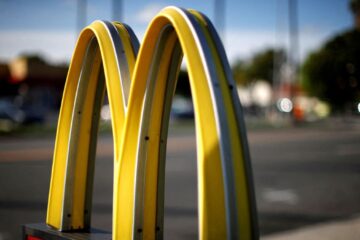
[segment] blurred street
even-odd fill
[[[251,129],[248,134],[253,165],[261,235],[284,231],[336,220],[345,220],[360,214],[360,119],[352,119],[348,121],[336,120],[296,127]],[[21,224],[41,222],[45,221],[54,140],[54,136],[32,138],[31,136],[20,137],[10,136],[0,136],[0,240],[21,239]],[[184,126],[172,126],[169,133],[166,176],[165,239],[197,239],[196,157],[194,127],[188,124]],[[98,146],[95,177],[92,226],[99,229],[111,230],[112,192],[112,138],[110,133],[101,135]]]

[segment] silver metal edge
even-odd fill
[[[145,175],[147,156],[146,157],[147,141],[152,137],[148,135],[149,120],[149,116],[151,111],[153,95],[158,72],[158,68],[160,64],[163,50],[171,29],[170,25],[166,25],[162,30],[158,38],[154,52],[149,70],[145,95],[142,110],[141,119],[141,123],[138,141],[138,149],[136,159],[135,189],[135,201],[134,212],[133,235],[133,239],[142,239],[144,201],[144,195]]]
[[[255,191],[253,179],[253,173],[251,163],[251,158],[249,150],[248,142],[247,138],[246,127],[244,119],[244,115],[238,94],[236,90],[236,84],[231,71],[230,65],[226,56],[225,50],[217,33],[214,27],[211,22],[206,16],[202,14],[203,18],[206,20],[208,29],[211,35],[215,45],[218,50],[217,52],[221,60],[231,94],[232,100],[237,118],[237,122],[239,131],[239,135],[241,136],[241,141],[243,148],[243,152],[244,164],[246,169],[246,173],[247,185],[249,193],[249,201],[251,209],[250,209],[252,224],[252,229],[253,239],[258,239],[259,237],[258,221],[256,203]]]
[[[156,239],[163,240],[164,226],[164,204],[165,182],[166,151],[167,147],[168,131],[171,108],[172,104],[172,100],[174,95],[177,83],[178,77],[179,72],[182,60],[183,53],[179,42],[177,41],[174,48],[171,59],[170,68],[168,74],[166,87],[165,92],[163,111],[161,121],[162,122],[160,132],[159,158],[158,167],[157,202],[156,225]]]
[[[186,10],[178,8],[172,7],[182,15],[188,23],[192,32],[199,50],[200,50],[201,56],[209,84],[210,89],[213,102],[218,135],[219,136],[222,166],[225,193],[225,202],[227,225],[227,239],[233,239],[238,238],[237,233],[238,225],[238,221],[236,213],[237,204],[236,203],[236,198],[233,190],[234,188],[234,178],[232,170],[231,152],[230,143],[230,135],[227,127],[226,114],[223,101],[218,77],[217,77],[215,64],[211,55],[211,51],[209,47],[206,39],[199,24],[193,15]]]
[[[135,57],[137,57],[140,46],[139,40],[138,39],[133,31],[131,27],[130,27],[126,24],[122,23],[122,24],[126,29],[129,35]]]
[[[115,59],[117,63],[117,66],[120,77],[121,88],[125,112],[126,112],[128,101],[131,81],[130,76],[129,68],[125,52],[125,50],[118,32],[115,26],[111,23],[107,21],[100,21],[105,27],[112,41],[112,45],[114,52],[116,56]]]
[[[86,97],[89,79],[92,72],[93,62],[96,54],[97,42],[94,37],[93,37],[88,44],[88,47],[84,58],[78,83],[75,97],[75,101],[73,110],[70,130],[69,143],[67,153],[66,166],[66,170],[64,182],[64,195],[63,200],[61,230],[71,230],[75,228],[75,226],[71,226],[71,216],[73,205],[72,206],[73,198],[73,186],[76,162],[77,150],[79,141],[79,137],[80,125],[82,118],[82,113]]]
[[[97,86],[93,104],[93,112],[91,122],[92,120],[90,134],[88,161],[86,188],[84,216],[85,226],[91,226],[92,199],[93,191],[94,176],[95,166],[95,162],[97,145],[98,131],[99,127],[100,117],[101,108],[103,103],[105,91],[105,81],[103,67],[100,65],[100,69],[97,82]]]

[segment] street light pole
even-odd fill
[[[298,17],[297,0],[289,0],[289,35],[290,33],[289,40],[289,62],[291,69],[291,83],[292,85],[296,85],[299,81],[298,76],[298,71],[299,49],[298,28]]]
[[[87,0],[78,0],[77,3],[77,33],[78,35],[85,26],[86,26],[86,20],[87,16],[86,12],[87,8]]]
[[[123,21],[123,5],[122,0],[113,0],[112,3],[112,20],[115,21]]]
[[[219,33],[220,37],[224,44],[225,38],[225,0],[214,0],[214,20],[216,28]]]

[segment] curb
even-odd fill
[[[301,229],[295,230],[274,234],[268,235],[260,239],[263,240],[304,240],[302,239],[311,240],[355,240],[359,239],[360,235],[360,217],[349,219],[348,220],[325,223],[314,225],[316,226],[305,227]]]

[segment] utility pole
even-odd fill
[[[87,1],[85,0],[78,0],[77,3],[77,36],[86,25],[86,23],[87,13],[86,15],[87,7]]]
[[[289,0],[289,6],[288,4],[289,10],[289,53],[288,58],[289,64],[291,68],[291,85],[293,86],[297,85],[299,80],[298,78],[299,48],[298,27],[298,17],[297,0]]]
[[[273,63],[274,70],[273,73],[273,101],[275,102],[279,99],[280,95],[280,90],[282,83],[282,77],[281,70],[284,64],[284,56],[282,51],[286,51],[285,50],[283,39],[284,34],[282,33],[282,29],[284,21],[283,16],[284,16],[283,11],[284,10],[280,1],[281,0],[277,0],[276,3],[276,39],[274,56]]]
[[[294,105],[295,88],[294,87],[298,85],[299,77],[298,78],[299,50],[298,23],[298,17],[297,0],[277,0],[277,39],[279,50],[281,49],[280,45],[284,47],[285,55],[281,57],[282,53],[280,51],[274,54],[274,67],[273,84],[274,94],[273,99],[277,104],[277,106],[281,112],[281,101],[287,101],[283,103],[289,104],[289,113]],[[290,115],[280,115],[282,120],[290,120]],[[286,23],[286,29],[283,25],[282,23]],[[284,33],[281,31],[284,30]]]
[[[123,21],[123,5],[122,0],[112,0],[112,20],[115,21],[119,21],[119,22]]]
[[[224,44],[225,38],[225,0],[214,0],[214,20],[216,28],[219,33],[220,37]]]

